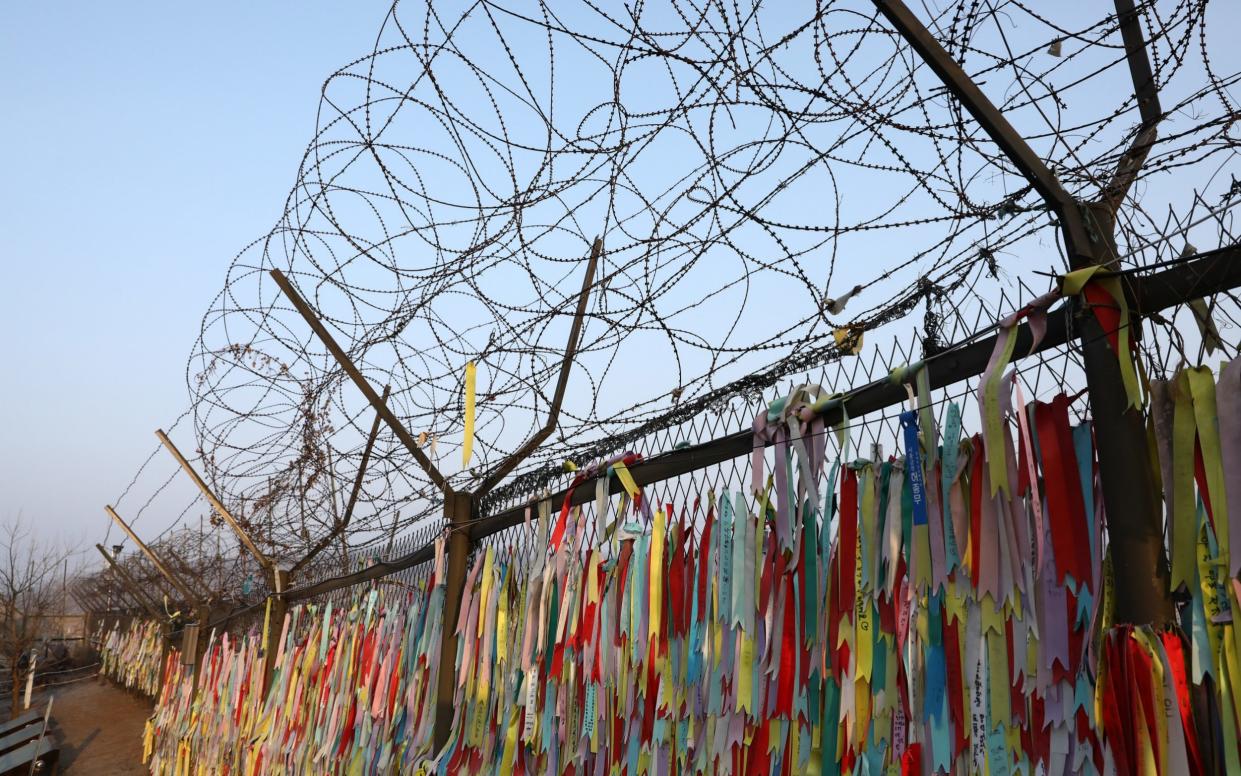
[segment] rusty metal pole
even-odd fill
[[[435,749],[442,749],[450,737],[455,710],[455,669],[457,649],[456,625],[463,598],[468,559],[471,546],[470,529],[479,499],[491,491],[502,479],[531,454],[556,428],[570,373],[581,335],[586,309],[603,246],[602,237],[593,242],[578,297],[556,385],[546,421],[525,443],[484,476],[473,492],[454,492],[445,487],[445,521],[450,531],[447,546],[447,563],[434,737]]]
[[[279,610],[279,620],[282,624],[287,605],[283,593],[288,585],[288,571],[280,567],[260,550],[246,531],[162,430],[156,430],[156,436],[179,463],[215,510],[235,532],[242,544],[269,575],[274,591],[272,611],[273,618]],[[269,630],[267,642],[264,647],[266,657],[265,670],[265,684],[270,681],[270,673],[274,666],[274,651],[272,647],[280,635]],[[200,659],[204,639],[208,637],[205,627],[210,613],[205,607],[197,607],[196,612],[200,625],[198,655]]]
[[[193,662],[190,668],[193,678],[193,685],[196,691],[201,679],[199,668],[206,648],[210,642],[210,633],[207,625],[210,620],[210,606],[204,602],[194,606],[194,623],[183,625],[183,633],[189,632],[189,638],[183,638],[182,650],[189,651],[191,638],[193,652],[192,656]]]
[[[1108,532],[1108,543],[1113,572],[1116,622],[1162,626],[1174,621],[1169,567],[1164,545],[1160,495],[1151,472],[1145,414],[1129,406],[1117,355],[1109,344],[1108,333],[1088,306],[1077,304],[1073,323],[1079,333],[1094,426],[1094,432]],[[1090,212],[1096,214],[1093,246],[1099,257],[1115,257],[1116,247],[1110,224],[1097,217],[1100,210],[1092,205]],[[1114,268],[1115,261],[1098,262]]]
[[[273,573],[274,592],[271,598],[271,605],[268,626],[267,638],[264,644],[264,691],[270,689],[276,659],[279,649],[283,625],[288,609],[288,602],[285,592],[288,588],[289,576],[289,571],[281,568],[274,568]]]
[[[408,450],[431,481],[443,492],[445,521],[450,531],[448,542],[443,617],[443,628],[437,692],[434,740],[437,749],[442,748],[450,736],[454,713],[455,666],[457,647],[455,628],[463,596],[470,543],[470,525],[475,516],[477,500],[475,494],[484,495],[532,452],[556,427],[570,369],[580,337],[587,302],[603,247],[602,238],[594,240],[570,330],[569,338],[547,421],[524,445],[484,476],[474,493],[454,490],[387,404],[387,389],[381,397],[330,333],[317,314],[280,270],[272,268],[270,275],[337,362],[368,400],[376,412]],[[372,432],[372,439],[378,427],[377,423]],[[355,484],[355,496],[360,484]]]
[[[508,456],[486,475],[472,491],[476,498],[481,498],[490,492],[508,474],[536,451],[543,441],[555,431],[567,387],[572,365],[576,356],[587,306],[598,262],[603,249],[603,241],[601,237],[594,240],[583,280],[555,388],[545,424],[538,430],[519,448]]]
[[[450,737],[455,710],[454,701],[456,680],[455,669],[457,650],[456,626],[463,597],[470,548],[469,523],[473,516],[474,502],[472,494],[463,492],[446,493],[444,516],[451,532],[447,542],[447,566],[445,583],[442,634],[436,702],[434,740],[436,751],[442,749]]]

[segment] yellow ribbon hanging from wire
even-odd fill
[[[834,330],[833,334],[836,346],[850,355],[857,355],[861,350],[863,342],[863,332],[849,327],[842,327]]]
[[[471,360],[465,365],[464,380],[464,437],[462,450],[463,460],[463,466],[468,466],[471,459],[474,436],[475,414],[476,378],[476,364]]]

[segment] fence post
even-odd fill
[[[1129,405],[1118,359],[1130,357],[1113,351],[1101,323],[1085,303],[1078,308],[1075,319],[1082,336],[1082,350],[1090,398],[1115,587],[1115,614],[1117,622],[1162,625],[1174,622],[1169,569],[1164,546],[1159,494],[1152,476],[1144,411]],[[1066,244],[1072,231],[1085,235],[1090,244],[1080,247],[1073,268],[1098,265],[1117,270],[1120,258],[1115,238],[1116,212],[1140,170],[1155,139],[1156,127],[1162,112],[1139,22],[1132,0],[1114,0],[1141,120],[1140,130],[1121,158],[1111,179],[1094,202],[1084,203],[1064,220],[1076,220],[1079,225],[1065,224]],[[1130,329],[1135,340],[1138,329]]]
[[[470,548],[469,523],[473,516],[474,502],[472,494],[467,492],[450,492],[445,494],[445,519],[450,531],[447,546],[447,567],[445,583],[441,648],[439,666],[434,735],[435,747],[437,751],[443,748],[450,736],[454,714],[455,668],[457,649],[456,625],[463,597]]]
[[[428,477],[442,491],[447,493],[452,490],[447,480],[438,470],[385,401],[374,389],[323,324],[315,312],[296,290],[293,285],[281,271],[273,268],[269,273],[296,309],[368,400],[379,416],[385,421],[392,431],[408,450]]]
[[[210,634],[207,626],[210,620],[210,606],[205,603],[200,603],[194,607],[195,623],[187,623],[183,625],[182,653],[182,663],[188,666],[193,678],[193,686],[196,691],[202,678],[200,669],[204,652],[210,638]]]
[[[290,571],[277,567],[272,572],[273,588],[266,640],[263,646],[265,663],[264,672],[264,692],[269,691],[279,648],[283,625],[287,613],[288,603],[285,593],[288,586]]]
[[[1117,355],[1112,349],[1106,332],[1088,305],[1078,305],[1074,319],[1080,335],[1093,421],[1100,482],[1106,514],[1109,552],[1113,569],[1116,622],[1123,623],[1163,625],[1173,621],[1169,568],[1164,545],[1159,495],[1152,477],[1144,412],[1129,406]],[[1111,228],[1095,231],[1096,255],[1115,256],[1115,243]]]
[[[31,650],[29,669],[27,674],[24,695],[23,709],[29,709],[31,704],[31,700],[38,659],[38,654],[36,650]],[[16,688],[12,688],[12,692],[16,693]]]
[[[1160,500],[1149,466],[1149,443],[1143,411],[1128,407],[1117,360],[1096,317],[1087,311],[1082,317],[1085,364],[1093,414],[1103,496],[1107,514],[1111,558],[1116,586],[1116,617],[1119,622],[1163,624],[1173,622],[1169,567],[1164,547]],[[1140,170],[1155,139],[1162,111],[1140,22],[1132,0],[1114,0],[1141,121],[1140,130],[1118,163],[1115,173],[1097,201],[1089,204],[1082,215],[1090,218],[1093,229],[1087,229],[1095,262],[1116,268],[1119,256],[1115,238],[1115,214]]]

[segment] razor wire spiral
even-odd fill
[[[392,4],[371,52],[333,73],[324,83],[316,129],[275,228],[238,254],[208,312],[187,367],[194,435],[208,480],[250,530],[277,554],[296,554],[339,524],[374,412],[266,273],[285,270],[373,386],[392,385],[391,406],[457,488],[467,489],[544,422],[591,243],[602,236],[604,247],[558,432],[519,470],[529,484],[570,460],[756,397],[783,378],[847,357],[856,341],[877,342],[895,321],[924,328],[923,346],[937,346],[937,318],[980,306],[1040,270],[1064,270],[1055,222],[1026,182],[870,3],[765,4],[675,1],[626,3],[427,0]],[[940,6],[926,23],[1075,195],[1089,200],[1103,187],[1139,128],[1117,17],[1102,7],[1046,11],[1023,2],[962,0]],[[1221,242],[1231,239],[1237,72],[1215,63],[1206,0],[1139,4],[1165,117],[1130,197],[1116,216],[1123,267],[1141,267],[1175,256],[1185,242],[1159,239],[1207,212]],[[383,541],[439,513],[439,495],[405,449],[383,428],[348,533],[351,542]],[[463,364],[479,367],[477,442],[470,467],[461,466]]]

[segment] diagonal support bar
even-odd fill
[[[382,418],[377,412],[366,442],[357,474],[354,481],[346,508],[341,519],[329,534],[319,541],[311,551],[291,568],[290,575],[294,574],[330,545],[332,541],[342,533],[349,526],[356,503],[359,496],[372,451],[376,441]],[[385,385],[381,400],[386,404],[390,391],[390,386]]]
[[[1044,162],[936,39],[901,0],[874,0],[874,4],[946,86],[1060,218],[1065,227],[1068,252],[1072,257],[1089,250],[1088,235],[1076,200],[1064,187]]]
[[[474,492],[477,499],[490,491],[517,466],[536,450],[539,446],[556,428],[569,376],[575,358],[587,305],[603,243],[601,236],[595,240],[589,258],[567,344],[565,350],[547,421],[525,444],[506,458],[486,475]]]
[[[107,504],[105,511],[129,537],[139,549],[152,563],[155,567],[172,585],[183,597],[187,604],[196,605],[198,600],[184,583],[167,568],[159,557],[142,541],[132,529],[116,512],[111,506]]]
[[[1132,0],[1115,0],[1114,5],[1116,9],[1121,33],[1143,127],[1151,127],[1161,119],[1162,113],[1157,86],[1152,71],[1144,37],[1142,32],[1139,15]]]
[[[179,463],[215,510],[230,526],[238,536],[243,544],[264,569],[270,569],[274,567],[272,561],[261,552],[247,533],[240,525],[225,506],[210,489],[195,470],[163,431],[157,429],[155,433],[160,441]]]
[[[301,296],[286,276],[278,269],[271,269],[270,274],[282,291],[347,374],[368,400],[379,415],[408,450],[433,483],[445,493],[451,492],[451,486],[418,445],[412,436],[353,363],[344,351],[327,330],[315,312]]]
[[[102,545],[97,543],[96,548],[111,568],[121,580],[123,585],[129,592],[131,597],[156,620],[163,620],[163,615],[143,592],[131,575],[106,551]]]
[[[1102,191],[1095,210],[1098,218],[1100,213],[1114,232],[1115,214],[1144,163],[1157,137],[1156,127],[1162,118],[1162,112],[1157,85],[1154,79],[1139,17],[1132,0],[1115,0],[1116,11],[1141,120],[1140,129],[1129,147],[1122,156],[1111,179]]]

